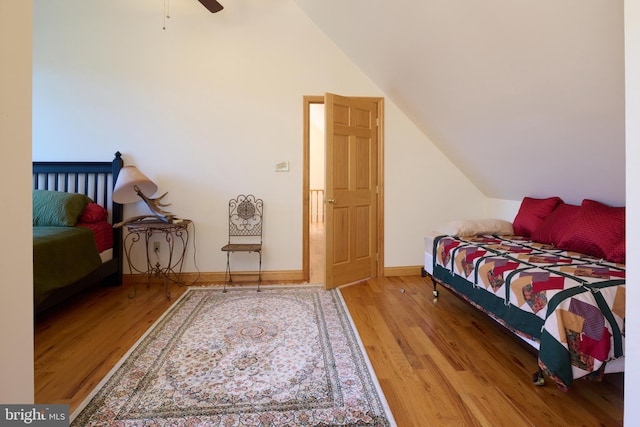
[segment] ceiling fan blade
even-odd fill
[[[214,0],[199,0],[200,3],[212,13],[215,13],[220,11],[224,8],[223,7],[218,1]]]

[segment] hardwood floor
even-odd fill
[[[377,279],[341,289],[385,394],[399,426],[437,426],[444,425],[469,426],[622,426],[623,410],[623,378],[621,374],[610,375],[604,382],[575,381],[567,393],[560,391],[549,379],[544,387],[533,386],[531,378],[536,369],[536,358],[498,324],[447,291],[441,291],[437,304],[433,302],[431,281],[417,277],[393,277]]]
[[[325,239],[324,234],[324,223],[312,222],[310,226],[310,283],[315,283],[317,284],[324,283],[325,269],[325,250],[324,243]]]
[[[603,382],[576,381],[567,393],[560,391],[549,381],[545,387],[535,387],[530,380],[536,366],[535,357],[494,322],[448,292],[442,291],[437,303],[433,302],[430,283],[425,278],[405,276],[376,279],[342,288],[343,295],[397,423],[399,427],[424,426],[621,426],[623,415],[623,376],[619,374],[606,376]],[[153,284],[150,288],[138,287],[138,296],[129,300],[130,286],[99,289],[76,299],[64,309],[48,313],[37,320],[35,334],[35,403],[68,403],[73,411],[127,351],[185,289],[174,286],[170,288],[173,298],[167,301],[161,285]]]

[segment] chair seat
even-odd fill
[[[227,252],[260,252],[262,245],[260,244],[227,244],[220,250]]]

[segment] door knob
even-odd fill
[[[328,204],[329,203],[333,203],[332,204],[336,202],[335,199],[331,198],[333,199],[327,199]]]

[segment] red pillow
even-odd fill
[[[544,199],[540,199],[525,197],[522,201],[521,205],[513,223],[515,235],[529,237],[544,220],[563,200],[558,197],[552,197]]]
[[[83,212],[79,218],[79,222],[86,223],[93,223],[101,221],[106,221],[108,216],[108,211],[102,206],[92,202],[88,204]]]
[[[626,262],[626,242],[622,241],[613,249],[611,254],[608,260],[616,263],[625,264]]]
[[[624,262],[625,256],[624,244],[625,240],[625,207],[611,207],[593,200],[585,199],[573,224],[566,230],[557,246],[562,249],[578,252],[616,262]]]
[[[531,235],[532,240],[537,242],[553,244],[557,246],[565,230],[572,224],[579,212],[581,206],[561,203],[554,209],[534,231]]]

